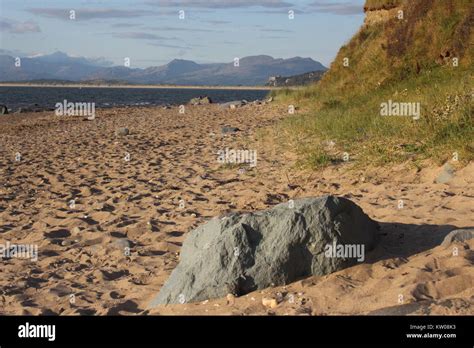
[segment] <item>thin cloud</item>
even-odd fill
[[[233,22],[222,20],[207,20],[204,22],[215,25],[228,24],[232,23]]]
[[[112,25],[112,27],[117,28],[128,28],[140,26],[142,24],[128,23],[116,23]]]
[[[125,32],[123,33],[114,33],[111,35],[117,38],[135,39],[142,40],[169,40],[174,38],[171,38],[165,37],[150,33],[142,32]]]
[[[4,32],[8,32],[13,34],[17,34],[36,33],[41,32],[41,30],[39,26],[36,22],[32,21],[19,22],[19,21],[6,20],[0,19],[0,31]]]
[[[265,29],[260,29],[260,31],[265,32],[270,32],[287,33],[291,33],[294,31],[282,29],[278,29],[264,28]]]
[[[207,8],[214,9],[243,8],[254,7],[277,8],[290,7],[294,4],[281,0],[149,0],[145,2],[150,5],[156,5],[161,7],[190,8]]]
[[[309,12],[313,12],[326,13],[338,15],[352,15],[363,14],[363,4],[357,4],[353,2],[335,2],[319,1],[315,1],[309,5]]]
[[[206,29],[189,28],[183,27],[174,27],[165,26],[161,27],[150,27],[144,28],[149,30],[164,31],[173,31],[192,32],[214,32],[214,30]]]
[[[175,45],[160,43],[153,42],[148,44],[151,46],[152,46],[164,48],[168,48],[184,50],[191,50],[192,48],[190,47]]]
[[[269,15],[272,14],[288,16],[290,10],[293,11],[294,14],[305,14],[305,12],[301,10],[294,8],[288,8],[284,9],[264,9],[249,11],[252,13],[265,15],[265,14]]]
[[[88,20],[97,19],[120,18],[141,17],[156,14],[149,11],[141,10],[123,10],[106,8],[96,9],[79,9],[70,8],[66,9],[62,8],[28,8],[26,11],[39,16],[66,20],[70,20],[71,11],[75,11],[75,20]]]

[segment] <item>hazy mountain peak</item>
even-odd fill
[[[3,81],[23,81],[37,79],[49,79],[79,81],[90,80],[114,80],[127,81],[131,83],[156,84],[211,85],[264,85],[271,76],[291,76],[319,70],[327,70],[322,64],[310,58],[304,58],[296,57],[288,59],[274,58],[268,55],[258,55],[240,58],[239,72],[237,74],[233,63],[223,63],[199,64],[191,60],[175,59],[164,65],[142,69],[132,69],[122,66],[107,67],[98,64],[98,60],[81,57],[72,57],[60,50],[51,54],[29,59],[22,67],[21,72],[14,68],[9,59],[0,60],[0,75]]]

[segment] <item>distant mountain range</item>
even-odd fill
[[[240,85],[246,86],[259,85],[265,85],[271,76],[292,76],[314,71],[323,71],[327,70],[322,64],[310,58],[297,57],[286,59],[276,59],[266,55],[252,56],[241,58],[237,67],[233,63],[224,63],[200,64],[192,61],[176,59],[165,65],[143,69],[120,66],[107,67],[102,65],[100,61],[95,61],[82,57],[72,57],[62,52],[56,52],[52,54],[27,58],[21,58],[21,67],[15,67],[15,57],[8,55],[0,55],[0,82],[16,82],[38,80],[64,80],[77,82],[94,80],[121,81],[134,84],[164,84],[187,85],[221,85],[225,86]]]

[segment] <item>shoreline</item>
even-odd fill
[[[296,87],[276,87],[254,86],[187,86],[165,85],[103,85],[69,84],[59,85],[55,84],[15,83],[0,83],[0,87],[36,87],[59,88],[107,88],[140,89],[192,89],[215,90],[264,90],[262,91],[278,90],[284,88],[298,88]]]

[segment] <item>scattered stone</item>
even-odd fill
[[[265,307],[273,309],[277,307],[278,305],[278,303],[276,299],[264,297],[262,300],[262,303]]]
[[[126,136],[130,134],[128,133],[130,133],[128,128],[123,127],[116,130],[116,135],[119,136]]]
[[[240,129],[236,127],[227,126],[223,126],[221,129],[221,133],[224,134],[232,134],[240,131]]]
[[[235,297],[234,295],[229,293],[230,294],[227,294],[226,298],[227,300],[227,304],[230,305],[234,305],[235,303]]]
[[[0,114],[3,115],[8,114],[8,109],[6,105],[0,105]]]
[[[219,106],[222,108],[227,109],[235,109],[243,106],[247,104],[248,103],[244,100],[240,101],[234,101],[223,103],[222,102]]]
[[[443,246],[447,246],[454,242],[463,242],[474,238],[474,228],[469,228],[467,229],[459,229],[451,231],[444,239],[441,245]]]
[[[444,184],[449,182],[454,176],[455,169],[448,163],[445,165],[444,165],[442,170],[435,180],[437,184]]]
[[[150,305],[152,307],[162,304],[178,303],[178,295],[185,294],[188,303],[223,297],[230,293],[240,296],[258,290],[268,288],[273,284],[277,286],[284,285],[310,275],[322,276],[337,271],[357,263],[357,258],[327,257],[325,252],[328,245],[363,245],[366,253],[375,247],[378,224],[370,219],[356,204],[347,199],[330,196],[294,200],[291,209],[288,203],[282,203],[269,210],[247,214],[229,214],[226,219],[212,219],[189,233],[182,247],[180,262]],[[205,245],[213,245],[206,249]]]
[[[204,105],[211,104],[213,103],[211,99],[207,96],[199,96],[201,97],[193,98],[191,99],[189,103],[192,105]]]

